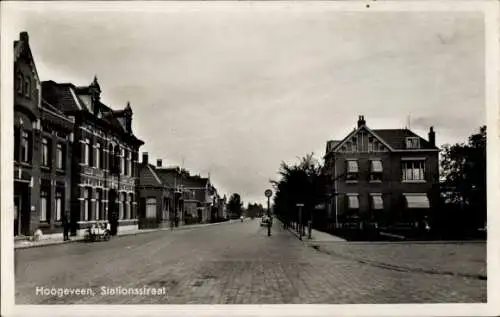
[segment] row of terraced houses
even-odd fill
[[[219,195],[209,179],[194,175],[178,167],[164,168],[158,158],[156,167],[149,163],[147,153],[143,153],[143,160],[139,163],[139,149],[145,143],[132,132],[133,111],[129,102],[120,110],[113,109],[101,101],[101,88],[96,77],[88,86],[81,87],[70,83],[59,83],[52,81],[40,81],[26,32],[21,32],[19,40],[14,42],[14,230],[15,236],[30,235],[39,228],[44,234],[60,233],[63,229],[63,217],[70,223],[71,235],[79,235],[97,221],[109,221],[113,235],[121,231],[220,220],[227,217],[225,210],[226,198]]]

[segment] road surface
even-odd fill
[[[75,243],[27,249],[15,250],[16,304],[315,304],[433,303],[486,302],[486,280],[471,276],[455,276],[448,274],[429,274],[428,272],[396,269],[358,260],[334,251],[345,242],[335,242],[318,250],[304,244],[275,222],[271,237],[267,237],[267,229],[259,226],[259,219],[242,222],[235,222],[175,232],[162,231],[131,236],[116,237],[107,242],[87,243]],[[119,294],[118,287],[128,290],[133,289],[137,293]],[[140,296],[137,292],[138,288],[144,291]],[[161,290],[153,296],[153,290]]]

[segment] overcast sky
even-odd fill
[[[281,161],[292,162],[299,156],[314,152],[318,158],[323,156],[327,139],[341,139],[354,128],[358,115],[363,114],[370,128],[404,128],[410,115],[410,128],[427,139],[428,128],[434,125],[438,145],[465,141],[485,120],[484,75],[484,24],[482,15],[469,13],[365,12],[344,13],[317,6],[305,10],[256,4],[227,7],[199,8],[193,3],[182,6],[165,5],[155,10],[120,11],[117,6],[112,12],[94,4],[92,11],[63,8],[55,1],[42,7],[31,3],[12,2],[8,15],[15,18],[9,33],[15,39],[20,31],[28,31],[37,69],[42,80],[88,85],[96,74],[101,85],[103,102],[115,109],[123,108],[129,100],[134,112],[133,127],[137,136],[147,142],[140,150],[149,152],[151,162],[161,157],[165,165],[183,165],[188,169],[205,177],[210,171],[212,181],[222,194],[240,193],[244,202],[264,201],[263,191],[270,186],[268,180],[275,177]],[[22,6],[30,10],[14,10]]]

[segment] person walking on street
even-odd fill
[[[63,240],[66,241],[70,240],[69,237],[70,224],[69,221],[68,213],[64,213],[62,220],[63,230]]]

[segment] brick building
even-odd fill
[[[53,107],[74,121],[74,139],[71,163],[71,213],[72,235],[79,235],[98,220],[110,221],[112,234],[119,231],[136,229],[138,227],[136,189],[138,151],[143,142],[134,135],[132,129],[132,110],[129,103],[121,110],[114,110],[102,103],[100,98],[101,90],[96,77],[89,86],[78,87],[70,83],[57,83],[53,81],[42,82],[42,89],[43,99]]]
[[[174,193],[173,188],[161,177],[157,174],[157,168],[162,168],[162,163],[161,159],[157,159],[157,166],[150,164],[148,153],[144,152],[141,164],[139,166],[139,178],[137,188],[137,194],[139,198],[139,203],[138,216],[140,229],[147,228],[160,228],[172,225],[170,221],[174,219],[173,197]]]
[[[44,234],[62,232],[62,217],[69,208],[71,192],[71,166],[70,162],[73,136],[74,121],[42,99],[40,82],[29,43],[29,38],[27,32],[21,32],[19,40],[14,42],[14,167],[14,232],[15,236],[24,235],[32,235],[35,230],[41,229]]]
[[[398,223],[413,224],[423,220],[437,205],[439,200],[439,186],[438,149],[435,144],[435,132],[431,126],[427,141],[408,129],[389,129],[373,130],[367,127],[364,116],[359,116],[357,127],[342,140],[328,141],[325,158],[325,170],[331,181],[327,189],[329,196],[326,206],[328,215],[332,222],[340,226],[348,224],[375,223],[382,225],[390,225]]]

